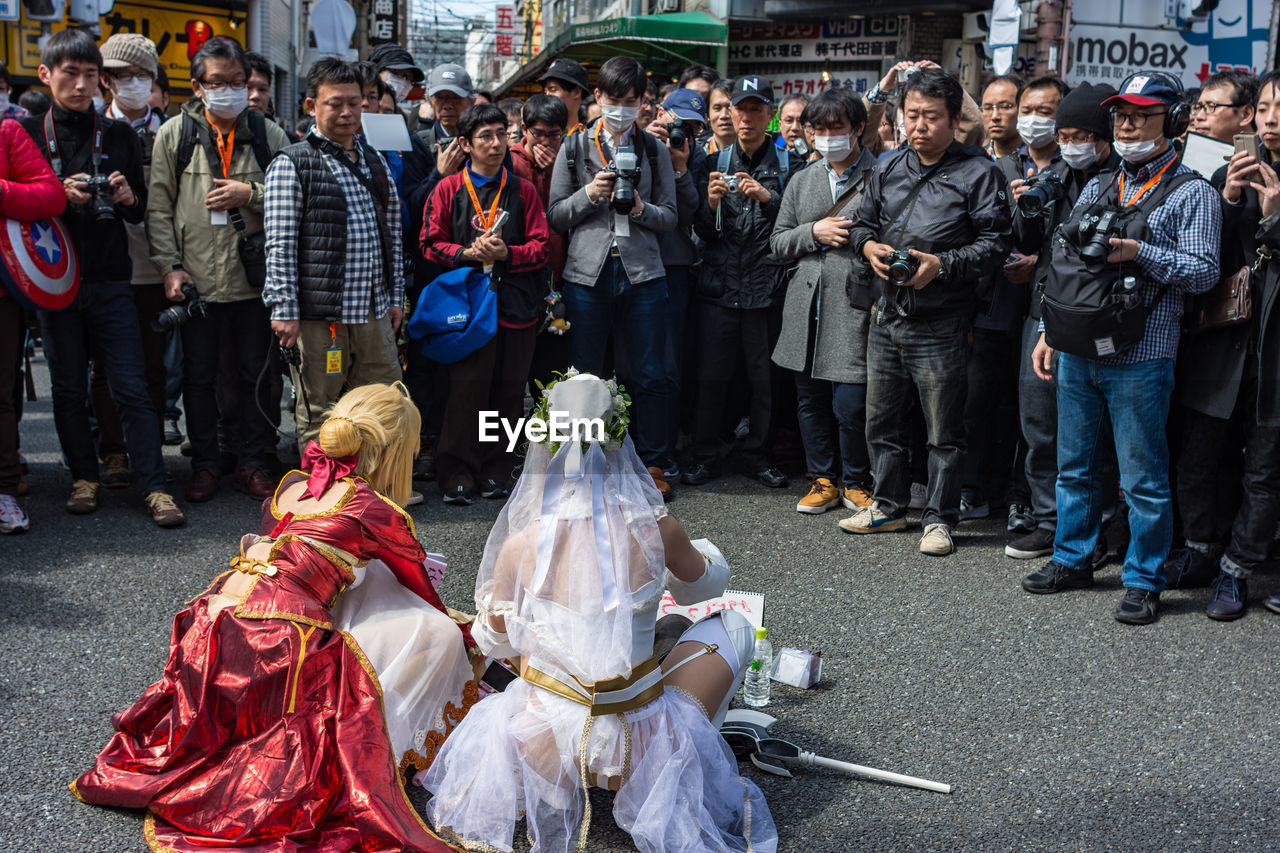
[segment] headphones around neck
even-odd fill
[[[1121,82],[1118,91],[1122,93],[1133,78],[1138,76],[1157,77],[1167,82],[1175,92],[1178,99],[1176,103],[1169,106],[1165,115],[1162,130],[1163,137],[1171,141],[1186,132],[1191,123],[1191,106],[1186,103],[1184,86],[1178,77],[1163,71],[1142,71],[1130,75]]]

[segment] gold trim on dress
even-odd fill
[[[157,839],[155,829],[155,816],[153,812],[147,809],[144,819],[144,837],[150,849],[155,853],[180,853],[180,851],[162,844]]]
[[[522,677],[527,682],[568,700],[589,708],[591,716],[607,716],[637,709],[662,696],[664,686],[660,679],[633,697],[622,701],[596,704],[595,695],[619,692],[653,674],[661,666],[656,658],[652,657],[635,666],[630,676],[621,676],[592,683],[583,682],[575,676],[571,676],[580,689],[532,666],[525,667]]]
[[[306,645],[310,637],[316,629],[314,625],[309,627],[305,633],[297,622],[293,624],[299,635],[301,644],[297,662],[295,667],[293,681],[285,713],[290,714],[294,713],[296,702],[296,696],[301,676],[301,671],[306,655]]]
[[[77,780],[73,780],[67,785],[72,794],[82,803],[86,802],[78,790]]]
[[[423,750],[421,754],[411,748],[406,751],[400,762],[398,769],[407,785],[410,775],[408,771],[412,769],[413,775],[429,768],[434,761],[445,740],[479,698],[478,686],[475,680],[469,680],[464,686],[461,698],[461,707],[451,702],[447,702],[442,713],[445,729],[443,733],[437,730],[432,730],[427,733],[423,743]]]
[[[459,849],[473,853],[507,853],[500,848],[494,847],[484,842],[468,839],[446,826],[440,826],[437,831],[439,836],[446,842]]]
[[[349,476],[340,478],[339,482],[348,483],[348,489],[335,505],[329,509],[313,513],[293,513],[293,519],[308,519],[332,516],[340,512],[354,496],[357,490],[356,485],[356,480],[363,480],[363,478]],[[285,487],[285,482],[291,474],[296,473],[305,478],[309,475],[296,469],[284,475],[272,496],[270,511],[277,520],[283,518],[285,513],[279,512],[278,498],[281,491]]]

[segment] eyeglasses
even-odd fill
[[[492,144],[498,141],[505,141],[507,138],[506,131],[498,133],[488,132],[470,137],[472,142],[478,142],[484,144]]]
[[[999,112],[1012,111],[1017,109],[1017,105],[1011,102],[1004,101],[993,104],[984,104],[980,107],[983,114]]]
[[[1149,119],[1155,117],[1160,117],[1166,115],[1165,111],[1150,113],[1122,113],[1112,109],[1110,112],[1113,125],[1118,127],[1122,126],[1127,122],[1135,129],[1140,129],[1144,127]]]
[[[121,72],[112,72],[111,77],[118,82],[123,83],[129,83],[138,80],[144,80],[149,82],[153,79],[152,75],[142,72],[137,73]]]
[[[1097,141],[1096,137],[1093,133],[1085,132],[1077,133],[1059,132],[1057,136],[1059,144],[1071,144],[1092,143]]]
[[[1194,115],[1203,111],[1206,115],[1214,115],[1220,108],[1234,109],[1238,109],[1244,105],[1229,103],[1220,103],[1205,101],[1195,103],[1191,108],[1191,113]]]
[[[201,80],[200,84],[203,88],[209,91],[220,91],[229,88],[237,91],[247,89],[247,83],[243,80],[231,82],[221,81],[205,81]]]
[[[525,131],[525,135],[537,142],[558,142],[562,140],[564,136],[563,131],[554,131],[548,132],[530,128]]]

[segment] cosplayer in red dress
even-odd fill
[[[425,608],[445,610],[423,567],[424,554],[407,515],[360,477],[333,478],[356,461],[327,458],[311,450],[325,498],[314,513],[281,513],[281,496],[308,476],[297,471],[285,477],[269,505],[262,537],[246,536],[233,566],[175,617],[165,674],[128,709],[112,718],[117,731],[91,770],[72,783],[72,791],[87,803],[147,809],[145,835],[152,850],[191,851],[214,849],[332,853],[343,851],[444,851],[452,849],[432,835],[406,797],[388,732],[379,677],[351,633],[336,629],[330,611],[367,561],[379,559]],[[470,681],[448,706],[456,711],[475,701],[475,683]],[[455,636],[446,638],[457,656],[462,647]],[[451,620],[444,631],[459,631]]]

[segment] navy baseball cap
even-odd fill
[[[1182,95],[1165,76],[1157,74],[1150,75],[1139,73],[1128,77],[1122,84],[1119,92],[1103,101],[1100,106],[1113,107],[1122,103],[1127,103],[1140,106],[1171,106],[1181,101]]]
[[[773,104],[774,92],[768,79],[757,75],[748,75],[738,78],[735,82],[731,97],[731,105],[738,105],[741,101],[751,98],[760,99],[765,105]]]
[[[707,111],[706,102],[698,92],[688,89],[676,89],[664,100],[662,107],[682,120],[688,120],[697,121],[705,124],[707,120]]]

